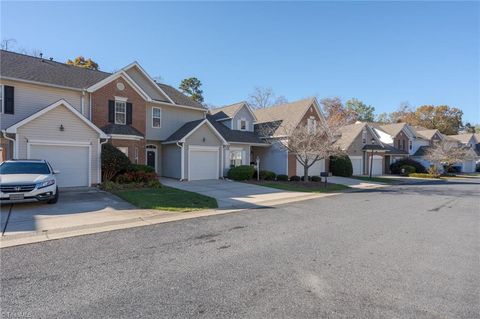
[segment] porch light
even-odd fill
[[[63,132],[65,129],[62,123],[59,128],[59,130]]]
[[[373,137],[371,140],[371,144],[375,144],[375,139]]]

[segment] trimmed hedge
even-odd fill
[[[278,175],[277,176],[277,180],[280,181],[288,181],[288,175],[282,174]]]
[[[408,165],[404,165],[400,167],[400,170],[405,172],[403,173],[408,176],[409,174],[416,173],[416,171],[415,167]]]
[[[342,156],[331,156],[330,159],[330,163],[329,168],[331,173],[336,176],[350,177],[353,173],[353,169],[351,161],[347,154]]]
[[[271,181],[275,180],[276,176],[277,175],[273,172],[265,170],[261,170],[259,174],[259,178],[263,180],[267,180]]]
[[[228,172],[227,177],[230,179],[238,181],[242,181],[251,179],[254,176],[255,168],[251,166],[247,165],[240,165],[242,166],[232,167]]]
[[[427,173],[426,168],[419,162],[409,158],[404,158],[406,159],[401,159],[395,162],[390,165],[390,170],[392,174],[401,174],[401,167],[405,165],[411,166],[415,168],[415,172],[418,173]]]
[[[301,178],[299,176],[295,175],[290,177],[290,181],[301,181]]]
[[[311,176],[310,180],[313,182],[321,182],[321,177],[319,176]]]
[[[304,181],[305,180],[304,176],[301,176],[301,181]],[[308,181],[311,181],[312,176],[308,176]]]
[[[119,172],[127,170],[127,169],[131,163],[127,156],[122,152],[111,144],[110,143],[106,143],[102,145],[101,158],[102,179],[105,183],[105,181],[111,181],[115,175],[117,175]]]
[[[127,169],[128,172],[137,172],[154,173],[155,171],[156,170],[152,167],[147,165],[137,164],[130,164]]]

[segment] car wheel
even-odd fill
[[[55,197],[47,201],[47,204],[53,204],[57,203],[57,202],[59,198],[59,191],[57,186],[56,190]]]

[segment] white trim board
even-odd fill
[[[205,119],[201,122],[187,134],[180,140],[178,141],[184,143],[189,136],[191,135],[199,128],[204,124],[207,123],[207,124],[214,132],[220,139],[224,145],[228,145],[229,144],[223,137],[215,128],[209,121],[208,119]]]
[[[100,138],[108,138],[108,136],[96,126],[82,115],[79,111],[74,108],[73,106],[63,99],[62,99],[48,106],[11,126],[6,129],[6,132],[16,134],[18,128],[37,118],[55,108],[62,105],[64,106],[86,124],[94,130],[100,135]]]

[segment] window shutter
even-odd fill
[[[110,123],[114,123],[115,121],[115,102],[113,100],[109,100],[108,103],[108,122]]]
[[[4,102],[4,113],[7,114],[14,114],[14,87],[5,85],[4,88],[4,96],[3,94]]]
[[[128,103],[127,101],[126,106],[126,123],[127,125],[131,125],[132,123],[132,103]]]

